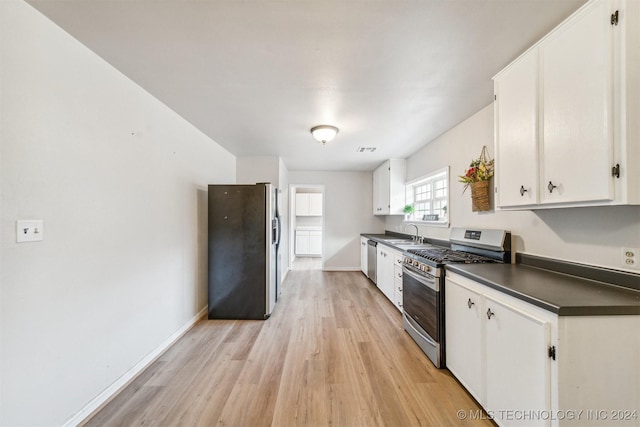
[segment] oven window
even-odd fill
[[[438,324],[439,313],[438,300],[439,293],[431,289],[421,282],[408,274],[403,274],[403,306],[405,313],[420,325],[428,335],[438,343],[440,340]],[[424,281],[435,280],[439,280],[425,278]]]

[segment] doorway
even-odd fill
[[[323,185],[300,185],[290,185],[290,246],[290,264],[293,269],[322,269],[325,238],[324,233],[325,227],[324,220],[325,194]]]

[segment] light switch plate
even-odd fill
[[[39,241],[42,241],[44,237],[44,231],[43,220],[18,220],[16,223],[16,242],[19,243]]]

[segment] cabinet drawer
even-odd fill
[[[402,277],[403,273],[402,271],[402,267],[398,265],[394,265],[394,280],[398,280],[402,281]]]
[[[394,300],[393,302],[396,307],[401,311],[402,311],[403,298],[402,293],[396,292],[394,294]]]
[[[395,279],[394,282],[394,292],[398,293],[402,293],[403,291],[403,284],[402,279]]]

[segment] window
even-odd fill
[[[406,203],[414,207],[414,213],[409,216],[408,220],[413,221],[421,221],[444,225],[448,225],[449,202],[448,193],[448,167],[422,177],[410,182],[406,186]]]

